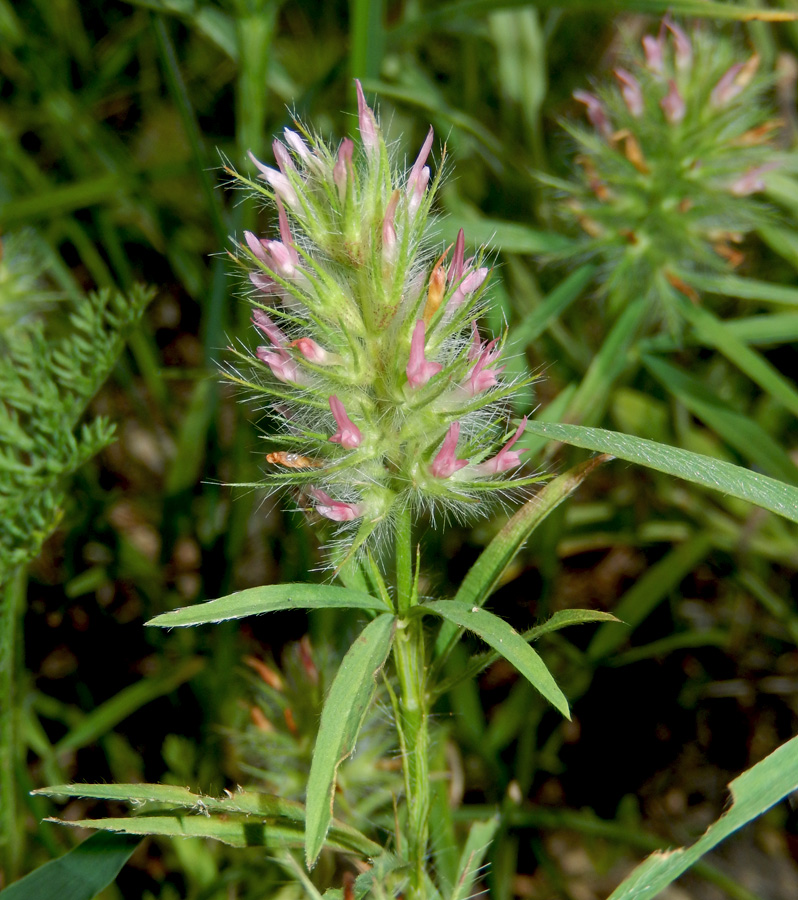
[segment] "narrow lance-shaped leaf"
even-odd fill
[[[506,569],[525,542],[546,517],[574,492],[590,473],[608,457],[598,457],[579,465],[553,480],[514,514],[483,551],[462,582],[454,599],[468,606],[482,606],[496,587]],[[436,656],[443,654],[457,632],[457,628],[448,622],[443,624],[436,641]]]
[[[627,624],[611,613],[597,610],[583,609],[567,609],[555,612],[548,620],[525,631],[522,636],[525,641],[529,642],[537,640],[545,635],[573,625],[600,622],[618,625]],[[435,697],[443,695],[459,684],[475,677],[499,658],[500,654],[494,650],[472,656],[464,667],[458,667],[456,673],[434,686],[433,692]],[[627,628],[619,629],[624,635],[629,632]]]
[[[302,584],[298,583],[263,586],[247,589],[224,597],[187,607],[180,608],[157,616],[145,624],[160,627],[174,627],[213,623],[271,612],[293,609],[352,608],[384,611],[383,601],[364,593],[335,585]]]
[[[354,750],[356,740],[376,687],[375,680],[377,674],[384,664],[391,646],[395,620],[392,615],[384,614],[370,622],[355,640],[343,659],[324,704],[307,786],[307,824],[305,850],[308,867],[314,864],[321,850],[332,819],[335,782],[338,767]]]
[[[247,822],[257,831],[263,823],[269,823],[269,830],[260,832],[264,840],[277,838],[298,847],[304,842],[305,807],[301,804],[272,794],[252,791],[237,791],[220,798],[192,792],[188,788],[164,784],[66,784],[50,786],[32,791],[37,795],[52,797],[74,797],[121,801],[132,804],[138,812],[146,811],[148,815],[135,820],[135,824],[119,824],[129,820],[119,819],[86,820],[87,826],[110,830],[123,830],[138,834],[179,834],[184,826],[172,819],[184,820],[189,815],[201,820],[219,814],[236,823],[235,827],[219,828],[214,824],[205,836],[240,846],[245,844]],[[331,846],[367,856],[380,852],[380,847],[351,826],[333,820],[326,842]],[[159,811],[163,813],[166,806],[169,813],[154,817],[148,813]]]
[[[609,900],[652,900],[702,856],[735,831],[761,814],[798,788],[798,737],[794,737],[729,784],[733,802],[731,808],[707,830],[703,836],[690,847],[653,854],[634,870],[612,894]]]
[[[798,488],[727,462],[652,441],[602,429],[570,425],[535,422],[527,422],[527,430],[561,442],[607,454],[663,472],[749,502],[776,513],[794,522],[798,522]]]
[[[526,642],[522,636],[506,622],[497,616],[477,606],[473,606],[454,600],[427,603],[417,608],[421,613],[432,613],[440,616],[457,626],[472,631],[512,664],[540,693],[566,717],[570,719],[570,715],[567,700],[538,654]]]

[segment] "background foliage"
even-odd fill
[[[795,138],[795,22],[744,21],[753,4],[642,1],[549,3],[289,2],[0,2],[0,223],[8,263],[14,234],[39,258],[35,294],[44,289],[51,348],[88,289],[131,293],[138,282],[159,286],[143,322],[123,329],[129,348],[90,410],[116,421],[118,440],[75,473],[60,525],[30,570],[24,609],[25,655],[17,683],[21,752],[15,773],[22,790],[72,781],[159,781],[214,795],[257,777],[261,761],[242,752],[269,723],[297,705],[261,688],[284,655],[288,673],[307,629],[314,652],[342,654],[355,630],[348,613],[290,613],[205,629],[145,630],[142,622],[161,612],[252,585],[305,580],[320,558],[299,515],[261,502],[257,491],[230,491],[223,483],[258,481],[263,462],[256,421],[218,382],[217,364],[247,333],[248,311],[224,254],[232,234],[275,227],[223,189],[222,159],[245,170],[247,151],[268,160],[270,138],[297,116],[338,137],[354,131],[353,76],[378,95],[382,120],[399,156],[414,154],[432,122],[456,171],[442,190],[441,245],[463,226],[470,242],[488,241],[499,269],[493,330],[510,323],[516,373],[543,370],[543,379],[516,402],[519,415],[538,405],[538,419],[600,426],[702,452],[796,484],[797,247],[793,232],[798,193],[788,165],[767,179],[773,218],[746,241],[738,269],[704,281],[682,337],[641,332],[634,304],[613,320],[600,300],[591,263],[572,268],[541,262],[569,248],[539,173],[566,179],[573,170],[573,144],[557,121],[583,117],[571,92],[608,78],[622,51],[621,30],[635,43],[667,8],[695,16],[761,54],[787,153]],[[723,811],[728,781],[797,732],[796,524],[657,473],[615,462],[602,467],[545,523],[491,603],[521,631],[554,612],[578,607],[612,611],[630,626],[590,625],[549,636],[539,646],[572,704],[574,721],[562,722],[509,667],[494,664],[475,685],[462,681],[440,702],[437,741],[441,766],[451,767],[456,826],[504,812],[485,877],[495,897],[606,897],[636,859],[655,846],[689,842]],[[102,897],[213,898],[291,894],[292,863],[188,840],[145,844]],[[798,822],[785,802],[691,874],[690,897],[787,898],[795,882]],[[426,592],[451,596],[479,550],[503,524],[501,517],[472,529],[428,532]],[[41,821],[58,807],[42,796],[21,798],[21,873],[65,852],[76,836]],[[579,452],[527,433],[532,466],[562,472]],[[390,786],[390,771],[352,773],[352,805]],[[77,820],[118,811],[111,801],[74,799],[64,814]],[[283,766],[302,767],[302,741],[280,722]],[[313,874],[320,888],[342,881],[331,856]],[[443,826],[436,864],[455,871]],[[365,754],[381,752],[384,736],[378,716]],[[21,316],[10,304],[1,311],[5,330]]]

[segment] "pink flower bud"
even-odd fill
[[[338,431],[328,439],[332,442],[338,443],[346,449],[356,449],[362,442],[362,433],[347,415],[343,403],[334,395],[329,396],[329,405],[338,427]]]
[[[408,177],[407,186],[407,191],[409,199],[409,212],[412,217],[420,206],[430,178],[430,171],[426,164],[434,138],[434,132],[431,127]]]
[[[452,261],[448,271],[448,279],[449,283],[458,282],[463,277],[464,263],[464,248],[465,244],[464,235],[464,230],[461,228],[456,239]]]
[[[311,158],[311,154],[306,144],[299,134],[288,128],[284,128],[284,135],[286,142],[304,162],[308,162]]]
[[[287,344],[287,339],[284,333],[280,329],[263,310],[257,309],[253,311],[251,322],[266,335],[274,346],[281,349]]]
[[[430,473],[437,478],[448,478],[454,473],[468,464],[468,460],[457,460],[456,455],[456,450],[460,429],[460,421],[451,423],[440,450],[430,466]]]
[[[354,143],[348,138],[344,138],[339,148],[337,161],[333,168],[333,179],[338,189],[339,197],[342,203],[346,196],[348,183],[353,172],[353,157]]]
[[[660,101],[660,105],[667,120],[672,125],[680,123],[684,119],[686,112],[686,106],[682,97],[674,80],[670,80],[668,94]]]
[[[279,230],[282,242],[288,251],[292,262],[299,263],[299,257],[295,249],[291,232],[284,206],[278,197],[276,201],[278,209],[278,214]]]
[[[505,445],[496,456],[474,467],[480,474],[498,474],[515,467],[521,464],[520,454],[527,451],[525,450],[515,451],[511,449],[524,432],[527,420],[527,416],[524,416],[520,425],[513,436]]]
[[[664,45],[661,37],[655,37],[647,35],[642,38],[642,43],[646,60],[646,65],[649,70],[656,74],[662,74],[664,70]]]
[[[488,369],[500,356],[500,350],[497,346],[497,339],[493,339],[481,351],[470,374],[467,388],[469,393],[473,396],[490,388],[498,382],[497,375],[503,371],[506,366],[501,366],[495,369]]]
[[[255,236],[251,231],[245,231],[244,234],[246,242],[250,250],[256,258],[265,263],[268,263],[267,246],[268,242],[263,241]]]
[[[621,92],[628,109],[634,117],[638,117],[642,115],[644,108],[644,99],[640,85],[636,78],[629,72],[621,68],[617,68],[613,72],[622,84]]]
[[[287,176],[288,171],[296,171],[295,167],[291,158],[285,147],[279,141],[275,139],[272,145],[275,159],[282,174]]]
[[[411,387],[416,388],[421,387],[442,370],[442,365],[438,363],[427,361],[425,355],[425,323],[421,320],[417,320],[411,340],[409,361],[406,368],[407,379]]]
[[[612,135],[612,127],[600,100],[594,95],[582,90],[575,90],[573,94],[574,99],[586,106],[586,111],[588,119],[600,134],[607,139],[610,139]]]
[[[251,152],[249,152],[250,159],[253,161],[262,174],[259,176],[266,180],[275,192],[284,203],[292,208],[296,208],[299,204],[297,195],[289,180],[284,173],[273,169],[263,164],[257,160]]]
[[[323,365],[328,360],[329,354],[319,345],[309,337],[302,337],[292,342],[291,346],[297,348],[304,358],[312,362]]]
[[[755,53],[749,60],[731,66],[721,78],[713,89],[710,96],[710,103],[713,107],[718,108],[725,106],[741,94],[753,78],[759,65],[759,57]]]
[[[368,156],[372,159],[379,154],[379,145],[378,128],[374,114],[367,104],[365,98],[360,81],[356,79],[356,85],[358,106],[359,130],[364,147]]]
[[[691,68],[693,56],[692,45],[687,35],[682,28],[672,21],[666,18],[663,22],[674,38],[674,46],[676,67],[681,71]]]
[[[452,296],[451,302],[451,306],[454,310],[469,296],[480,288],[487,277],[489,269],[485,267],[481,267],[472,271],[465,276],[462,280]]]
[[[768,172],[779,167],[779,163],[774,161],[750,169],[732,183],[729,188],[730,193],[736,196],[745,196],[765,190],[767,186],[762,176]]]
[[[316,502],[316,511],[321,515],[333,521],[341,522],[348,521],[358,518],[363,515],[363,509],[361,504],[350,504],[335,500],[328,494],[322,490],[317,488],[311,488],[310,493],[312,497]]]
[[[281,349],[271,350],[266,347],[258,347],[256,351],[257,358],[268,365],[274,376],[279,380],[288,383],[302,384],[302,380],[295,361],[290,356],[287,352]]]

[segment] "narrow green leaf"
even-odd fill
[[[784,744],[764,759],[730,783],[733,805],[722,817],[709,827],[703,836],[690,847],[654,853],[633,871],[612,894],[609,900],[652,900],[662,891],[706,853],[731,834],[761,814],[798,788],[798,736]]]
[[[749,347],[726,328],[722,322],[710,312],[687,302],[684,306],[685,313],[692,326],[699,341],[718,350],[727,360],[748,376],[774,399],[798,417],[798,390],[778,370],[756,351]]]
[[[512,664],[540,693],[566,717],[570,719],[567,700],[540,657],[529,645],[522,636],[505,621],[480,607],[455,600],[447,600],[427,603],[415,608],[422,614],[431,613],[438,615],[455,625],[473,632]]]
[[[252,791],[236,791],[221,798],[195,793],[184,787],[162,784],[61,784],[35,790],[32,794],[51,797],[73,797],[121,801],[131,804],[137,812],[168,808],[173,815],[177,808],[191,814],[206,817],[210,814],[229,816],[243,815],[255,821],[268,820],[293,829],[300,835],[295,845],[300,846],[304,839],[305,808],[302,804],[270,794]],[[334,819],[328,837],[334,844],[370,857],[380,852],[381,848],[354,828]]]
[[[723,296],[793,306],[798,306],[798,288],[787,285],[777,284],[729,274],[715,275],[689,273],[689,283],[697,289]]]
[[[786,452],[758,423],[724,403],[707,388],[705,384],[678,368],[656,357],[645,355],[643,359],[645,366],[663,385],[667,390],[681,401],[690,411],[704,422],[745,458],[770,474],[788,482],[798,483],[798,469]]]
[[[324,704],[307,786],[307,830],[305,842],[305,853],[308,867],[314,864],[322,848],[332,819],[335,782],[338,767],[354,750],[356,740],[376,687],[375,678],[385,662],[392,643],[395,620],[391,614],[383,614],[369,623],[344,656]]]
[[[512,329],[511,336],[512,347],[526,347],[540,336],[550,323],[562,314],[582,293],[590,282],[595,272],[595,267],[591,265],[584,265],[574,271],[551,291],[536,308],[529,313]]]
[[[3,900],[43,900],[56,897],[60,900],[91,900],[101,891],[113,882],[138,845],[139,838],[124,834],[101,834],[93,835],[58,859],[51,860],[21,879],[13,883],[0,892]]]
[[[485,821],[476,821],[471,826],[460,859],[459,869],[455,887],[451,894],[451,900],[465,900],[473,896],[473,888],[486,854],[497,830],[499,825],[499,817],[495,816]]]
[[[353,608],[384,611],[384,606],[382,601],[367,594],[334,585],[319,585],[298,583],[263,586],[244,590],[224,597],[187,607],[180,608],[160,615],[147,622],[147,625],[167,628],[219,622],[283,610],[331,608]]]
[[[527,430],[568,444],[607,454],[663,472],[746,501],[776,513],[794,522],[798,522],[798,488],[769,477],[720,460],[648,440],[597,428],[533,421],[527,423]]]
[[[524,641],[531,642],[551,633],[572,625],[598,622],[624,624],[619,618],[609,612],[585,609],[569,609],[556,612],[546,621],[523,632]],[[489,651],[471,657],[468,662],[456,668],[456,673],[451,675],[442,682],[434,685],[432,691],[436,697],[444,695],[463,682],[472,679],[497,660],[500,654],[494,651]]]

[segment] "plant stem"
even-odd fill
[[[2,701],[0,705],[0,843],[3,849],[5,884],[15,880],[18,871],[21,849],[20,833],[17,820],[16,773],[19,756],[17,719],[18,713],[17,678],[21,617],[26,594],[26,569],[21,565],[0,588],[0,697]]]
[[[407,614],[415,600],[412,584],[412,548],[410,513],[404,510],[398,517],[396,532],[397,604],[399,619],[393,651],[399,685],[399,697],[397,725],[402,753],[407,811],[405,856],[411,865],[410,883],[405,894],[406,900],[425,900],[427,879],[426,864],[430,807],[429,764],[428,699],[426,689],[426,651],[423,627],[420,617],[407,618]]]

